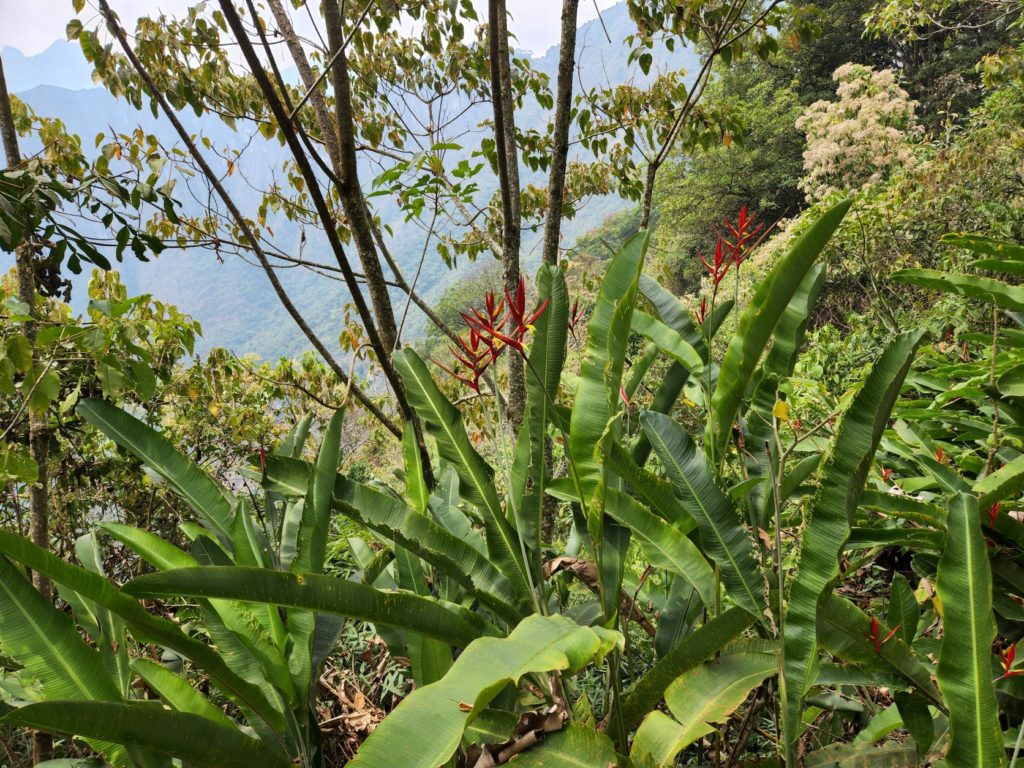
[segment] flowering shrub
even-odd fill
[[[837,83],[837,102],[819,101],[811,105],[797,122],[797,127],[807,134],[807,148],[804,154],[805,177],[799,185],[810,197],[821,198],[837,191],[852,192],[882,181],[890,170],[912,164],[914,159],[910,138],[916,130],[915,111],[918,106],[898,84],[892,70],[877,71],[860,64],[847,63],[837,69],[833,76]]]

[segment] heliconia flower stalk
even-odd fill
[[[863,634],[872,643],[876,655],[880,654],[882,647],[892,639],[900,628],[901,624],[893,628],[882,638],[880,638],[880,624],[877,617],[872,616],[870,624],[870,631]]]
[[[490,365],[496,362],[505,348],[512,348],[525,358],[526,350],[524,338],[547,307],[547,299],[534,312],[527,314],[525,307],[526,293],[525,280],[521,278],[514,297],[507,290],[504,298],[499,300],[491,290],[485,294],[483,311],[472,306],[469,312],[462,313],[462,317],[469,330],[469,338],[459,337],[461,349],[451,346],[450,351],[455,359],[468,374],[462,375],[436,360],[432,361],[454,378],[470,387],[475,392],[480,393],[480,382]]]

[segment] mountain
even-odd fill
[[[267,358],[296,355],[310,347],[277,300],[261,268],[236,257],[226,255],[223,260],[204,250],[168,250],[158,258],[142,263],[129,256],[118,267],[130,293],[149,293],[193,315],[204,326],[202,349],[223,345],[239,354],[253,352]],[[170,126],[91,85],[91,71],[77,45],[60,41],[36,56],[27,57],[8,47],[2,51],[9,87],[38,114],[57,116],[88,145],[99,131],[129,132],[137,126],[156,135],[166,146],[175,143]],[[234,132],[214,117],[197,118],[190,110],[179,114],[189,131],[203,134],[217,147],[247,147],[227,185],[243,212],[253,212],[260,201],[258,192],[283,175],[281,169],[287,155],[277,142],[267,142],[249,128]],[[627,66],[625,38],[634,31],[623,2],[602,13],[611,45],[599,19],[580,26],[577,38],[578,88],[648,79],[634,67]],[[280,278],[315,330],[331,346],[341,328],[348,294],[343,284],[302,269],[280,269]],[[389,245],[404,273],[411,280],[423,251],[423,232],[384,197],[372,201],[381,219],[393,232]],[[429,300],[435,300],[469,265],[449,271],[434,252],[429,252],[416,288]],[[610,197],[592,201],[564,226],[564,241],[568,244],[625,203]],[[268,218],[278,249],[299,254],[304,233],[281,215]],[[695,69],[691,52],[659,52],[654,69]],[[529,103],[517,113],[517,126],[543,131],[549,114]],[[311,231],[301,251],[304,258],[329,262],[333,259],[322,237]],[[523,267],[530,271],[539,259],[539,234],[524,233]],[[531,63],[555,82],[559,51],[556,45]],[[490,116],[487,104],[466,110],[461,122],[468,130]],[[197,209],[185,179],[179,181],[175,194],[189,211]],[[86,301],[83,276],[74,280],[73,306],[81,311]],[[407,328],[413,336],[423,328],[423,316],[411,311]],[[496,179],[478,177],[482,195],[490,196],[496,187]],[[523,183],[545,184],[543,174],[526,174]],[[13,258],[2,253],[0,267],[8,268]],[[405,294],[395,293],[395,306],[404,306]],[[363,178],[372,178],[368,167]]]

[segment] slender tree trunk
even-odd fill
[[[569,130],[571,118],[578,6],[580,0],[563,0],[561,21],[560,52],[557,75],[556,108],[554,123],[553,154],[548,186],[548,203],[543,242],[543,260],[545,264],[557,265],[559,261],[559,251],[568,149]],[[546,494],[543,500],[541,537],[544,542],[551,542],[554,532],[554,525],[559,503],[552,497]],[[546,476],[551,477],[553,468],[551,441],[549,437],[545,442],[544,458]]]
[[[543,250],[543,261],[548,264],[557,265],[559,257],[559,248],[568,151],[569,132],[572,102],[576,39],[577,15],[579,0],[563,0],[561,22],[560,53],[557,77],[556,110],[554,121],[554,132],[553,155],[548,187],[548,207],[544,233]]]
[[[502,255],[504,284],[507,291],[514,297],[520,280],[521,211],[520,186],[508,41],[507,14],[505,0],[489,0],[488,26],[492,100],[497,160],[502,211]],[[507,412],[509,422],[516,432],[522,421],[525,408],[525,383],[523,362],[517,355],[509,355],[509,388]]]
[[[335,98],[335,116],[336,144],[340,153],[335,170],[339,180],[338,191],[359,256],[383,345],[390,351],[397,348],[397,330],[393,308],[374,240],[373,226],[359,182],[355,136],[355,127],[346,54],[344,50],[343,19],[337,0],[327,0],[322,4],[329,47],[329,57],[334,59],[330,77]]]
[[[29,409],[27,439],[30,457],[38,465],[38,479],[29,489],[29,529],[32,542],[42,548],[49,550],[49,517],[47,448],[49,441],[49,424],[45,414],[37,414]],[[31,344],[33,368],[37,362],[35,340],[37,324],[37,312],[35,296],[35,256],[30,233],[26,233],[25,238],[16,248],[16,269],[19,299],[29,307],[30,320],[23,325],[23,332]],[[8,167],[20,165],[21,157],[3,67],[0,59],[0,128]],[[53,759],[53,744],[51,735],[35,730],[32,734],[32,757],[34,765]],[[52,584],[42,573],[33,572],[32,581],[37,590],[47,598],[52,600]]]
[[[648,229],[650,220],[654,185],[658,167],[653,161],[648,165],[641,205],[639,228],[642,230]]]
[[[350,382],[347,373],[309,326],[286,292],[262,248],[260,241],[237,206],[212,169],[164,96],[157,88],[152,78],[134,52],[124,31],[105,0],[99,0],[99,7],[109,29],[177,134],[179,138],[211,186],[225,205],[233,221],[264,270],[277,296],[293,320],[342,383]],[[401,438],[402,431],[376,404],[361,388],[352,384],[352,391],[364,406],[395,436]],[[347,285],[355,285],[355,278],[351,271],[343,269]]]

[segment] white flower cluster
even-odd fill
[[[915,111],[918,105],[898,84],[892,70],[875,71],[864,65],[847,63],[837,69],[832,77],[838,82],[837,101],[819,101],[811,105],[797,122],[797,127],[807,135],[807,148],[803,156],[806,175],[799,185],[812,198],[819,199],[835,191],[853,192],[880,181],[893,169],[910,165],[915,160],[910,140],[916,130]]]

